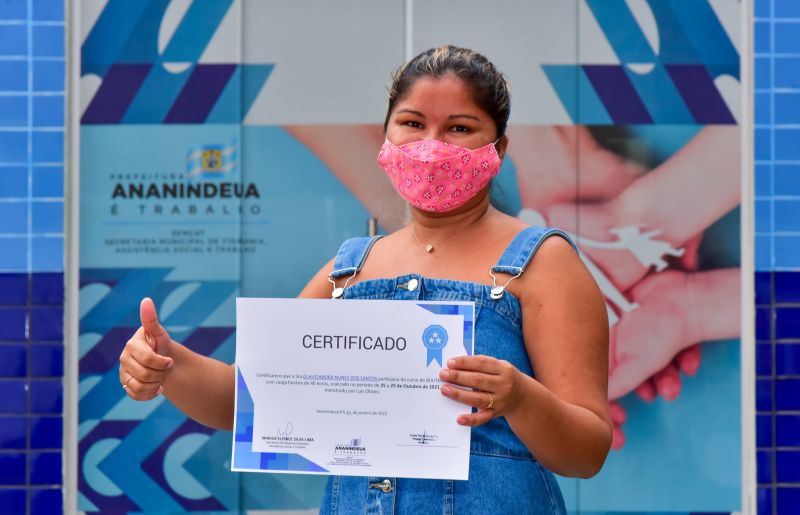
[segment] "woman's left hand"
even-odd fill
[[[446,382],[441,388],[442,394],[458,402],[477,408],[478,411],[470,414],[460,415],[457,420],[459,424],[467,426],[476,426],[484,424],[494,417],[505,415],[514,409],[519,403],[520,392],[522,388],[523,374],[509,362],[484,355],[458,357],[448,360],[447,367],[441,370],[439,375],[440,379]],[[457,386],[474,389],[470,390],[459,388]]]

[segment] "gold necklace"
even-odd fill
[[[417,236],[415,228],[417,227],[415,222],[412,226],[412,233],[415,239],[420,246],[422,246],[427,253],[430,253],[434,251],[434,247],[431,243],[425,244],[422,243]],[[439,244],[443,244],[453,239],[461,233],[457,232],[454,235]]]

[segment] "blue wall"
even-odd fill
[[[756,249],[757,423],[757,446],[759,514],[796,513],[800,510],[800,3],[796,0],[757,0],[755,4],[755,173]]]
[[[0,0],[0,510],[5,514],[51,514],[62,512],[62,460],[63,420],[62,381],[64,365],[63,321],[64,117],[64,0]]]

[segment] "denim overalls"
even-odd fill
[[[566,514],[565,506],[559,487],[552,473],[542,467],[514,434],[504,417],[497,417],[484,425],[472,428],[469,481],[368,477],[333,476],[328,481],[320,513],[349,515],[361,513],[390,514]],[[411,274],[389,279],[366,280],[334,292],[334,296],[349,299],[438,300],[474,301],[476,318],[474,353],[488,355],[510,362],[524,373],[532,376],[533,372],[523,341],[520,306],[517,299],[503,289],[506,284],[494,288],[477,283],[431,278]],[[561,231],[539,227],[529,227],[520,232],[509,245],[491,271],[506,273],[513,277],[521,275],[544,239],[555,234],[573,242]],[[353,277],[363,266],[374,243],[378,238],[352,238],[343,243],[335,259],[332,278]]]

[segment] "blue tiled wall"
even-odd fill
[[[755,125],[756,301],[756,344],[757,474],[759,515],[800,513],[800,0],[755,0]]]
[[[759,514],[786,513],[797,513],[800,508],[800,271],[757,271],[756,276],[757,341],[756,346],[757,400],[757,448],[759,496]]]
[[[63,320],[64,109],[65,45],[63,0],[0,0],[0,512],[7,514],[53,514],[62,512],[63,379],[64,365]]]

